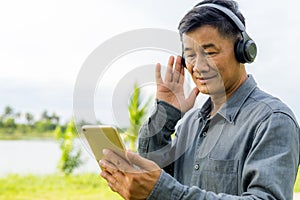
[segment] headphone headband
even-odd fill
[[[244,25],[238,17],[229,9],[223,6],[211,3],[206,3],[208,4],[199,4],[201,5],[197,4],[195,7],[195,8],[206,7],[212,7],[217,9],[218,10],[219,10],[228,16],[236,25],[241,32],[245,32],[245,27]]]
[[[242,38],[237,40],[235,44],[235,48],[234,49],[236,58],[238,62],[243,63],[249,63],[253,62],[256,56],[257,52],[257,48],[255,42],[250,38],[246,32],[246,28],[245,27],[241,20],[229,9],[221,5],[216,4],[212,3],[205,3],[203,4],[199,3],[193,8],[207,7],[211,7],[216,9],[220,11],[229,17],[231,20],[237,27],[241,33],[242,37]]]

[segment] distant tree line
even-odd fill
[[[57,128],[55,127],[60,126],[63,130],[67,127],[64,125],[60,124],[60,117],[55,113],[49,114],[46,110],[42,112],[39,118],[37,120],[35,117],[32,113],[28,112],[23,113],[19,112],[17,112],[10,106],[6,106],[2,112],[0,110],[0,133],[4,134],[23,133],[39,133],[52,132]]]

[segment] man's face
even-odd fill
[[[187,68],[200,92],[204,94],[215,95],[221,95],[221,96],[232,93],[239,87],[245,71],[237,61],[234,54],[234,43],[233,39],[226,39],[220,35],[217,29],[211,26],[203,26],[183,35],[184,52]]]

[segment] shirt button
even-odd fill
[[[194,167],[195,170],[198,170],[200,168],[199,165],[200,164],[196,164]]]
[[[204,137],[208,136],[207,135],[207,132],[203,132],[202,135]]]

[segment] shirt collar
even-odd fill
[[[252,75],[248,75],[248,78],[237,90],[227,101],[222,107],[219,111],[218,113],[224,117],[225,119],[231,123],[234,121],[239,111],[244,103],[250,95],[255,88],[256,88],[257,84],[254,79]]]
[[[254,79],[252,75],[248,75],[247,79],[235,92],[227,101],[221,108],[217,113],[219,114],[229,122],[232,123],[235,119],[239,111],[244,103],[255,88],[256,88],[257,84]],[[202,117],[207,117],[211,110],[211,99],[209,98],[205,103],[199,113]]]

